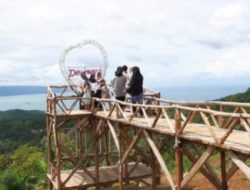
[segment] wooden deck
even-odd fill
[[[208,128],[203,124],[199,124],[191,123],[186,126],[180,137],[184,139],[204,143],[202,144],[207,144],[219,147],[225,149],[229,150],[233,150],[245,154],[250,155],[250,134],[244,131],[234,130],[223,144],[219,145],[215,142],[213,138],[210,134]],[[121,118],[117,119],[115,112],[109,118],[104,111],[98,111],[95,115],[102,118],[109,119],[112,121],[123,123],[132,126],[141,128],[145,128],[159,133],[168,135],[175,136],[175,131],[172,130],[168,124],[165,119],[159,119],[159,120],[154,128],[150,128],[147,121],[143,118],[134,118],[131,122],[127,122],[125,119]],[[226,132],[228,130],[224,129],[213,126],[212,127],[216,134],[218,138],[222,137]],[[175,126],[175,121],[170,119],[172,126]],[[151,123],[153,123],[154,118],[148,118]],[[128,118],[131,114],[127,112],[127,116]]]
[[[96,183],[85,171],[81,170],[77,170],[66,184],[64,189],[81,188],[85,188],[93,186],[95,186]],[[105,166],[99,168],[99,184],[101,185],[110,184],[118,182],[119,174],[119,167],[117,166]],[[151,176],[151,169],[140,162],[134,169],[133,168],[135,165],[135,163],[129,163],[128,166],[128,171],[133,170],[131,173],[129,177],[130,180],[141,179],[143,179]],[[61,177],[62,181],[65,181],[70,174],[72,170],[67,170],[65,171],[61,171]],[[53,180],[51,175],[47,174],[48,179],[52,182],[55,189],[58,189],[56,180]],[[87,168],[87,169],[92,176],[95,177],[95,168],[93,167],[89,167],[91,168]]]
[[[238,169],[250,180],[249,158],[250,154],[250,104],[230,102],[195,102],[189,103],[166,101],[150,97],[142,104],[135,104],[109,99],[92,98],[91,111],[79,110],[81,98],[74,96],[64,96],[69,86],[56,87],[55,93],[52,86],[48,88],[46,121],[47,125],[48,159],[49,174],[47,176],[50,182],[50,190],[55,189],[61,190],[68,189],[95,189],[105,188],[112,190],[131,190],[138,189],[145,190],[158,190],[158,180],[161,173],[165,176],[168,186],[162,189],[183,190],[199,171],[217,190],[228,189],[228,182]],[[176,173],[171,173],[163,154],[163,148],[173,149],[174,155],[168,155],[174,157]],[[210,159],[215,152],[219,159],[219,170],[213,167],[213,163]],[[147,180],[147,187],[142,187],[138,184],[130,186],[135,182],[142,181],[150,176],[151,180]],[[184,159],[188,160],[192,165],[184,176]],[[86,168],[81,165],[91,158],[91,167]],[[69,162],[73,165],[70,170],[63,170],[63,166]],[[128,161],[139,163],[138,167],[133,167],[136,163],[130,163],[126,165]],[[170,144],[167,139],[174,139]],[[96,102],[100,110],[96,110]],[[132,172],[127,176],[132,167]],[[139,111],[141,116],[137,117]],[[68,142],[69,147],[65,146]]]

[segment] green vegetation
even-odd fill
[[[0,111],[0,186],[0,190],[35,190],[45,186],[46,188],[46,178],[47,166],[45,148],[44,144],[46,124],[45,123],[45,116],[43,112],[39,111],[10,110],[8,111]],[[174,152],[172,148],[168,148],[174,146],[174,139],[170,138],[166,140],[163,136],[160,140],[168,141],[167,146],[162,149],[162,155],[167,164],[168,168],[172,171],[174,171]],[[222,101],[250,102],[250,88],[245,92],[232,95],[219,99]],[[144,141],[140,141],[138,146],[145,149],[146,152],[149,152],[149,148]],[[192,164],[186,159],[184,159],[184,169],[190,168]],[[66,145],[68,149],[72,148],[70,143]],[[132,151],[131,156],[136,158]],[[217,153],[213,158],[216,160]]]
[[[239,93],[227,96],[223,98],[219,99],[219,100],[223,101],[238,102],[250,102],[250,88],[248,88],[245,92],[241,93]]]
[[[6,153],[11,152],[17,148],[21,145],[25,144],[29,144],[34,146],[41,147],[41,141],[45,134],[45,116],[43,112],[39,111],[32,111],[14,110],[10,110],[5,112],[0,112],[0,153]]]
[[[45,153],[44,148],[43,141],[45,134],[45,117],[43,112],[37,111],[10,110],[8,111],[0,112],[0,131],[1,129],[0,138],[0,190],[29,190],[36,189],[40,186],[46,185],[46,177],[47,165],[45,159]]]

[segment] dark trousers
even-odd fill
[[[115,98],[117,99],[115,100],[118,100],[124,102],[126,98],[125,96],[120,96]],[[123,110],[125,106],[121,104],[120,103],[120,106]]]

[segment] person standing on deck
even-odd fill
[[[128,69],[129,68],[125,65],[122,66],[123,71],[123,75],[127,78],[127,83],[129,80]]]
[[[129,68],[125,65],[122,66],[123,71],[123,75],[125,76],[127,80],[126,84],[126,88],[127,88],[130,81],[131,76],[130,72],[131,74],[131,70],[132,68],[127,69]]]
[[[86,82],[85,82],[82,87],[82,99],[80,103],[80,109],[82,110],[86,109],[90,109],[91,101],[91,87],[90,83]]]
[[[128,85],[128,87],[126,91],[131,95],[131,99],[132,103],[136,103],[141,104],[143,103],[143,77],[140,71],[139,67],[136,66],[131,69],[132,71],[132,75]],[[140,112],[142,115],[141,109]]]
[[[115,97],[116,99],[121,101],[125,101],[126,89],[126,84],[127,80],[126,76],[123,75],[123,69],[122,67],[118,67],[115,73],[115,77],[111,82],[112,87],[113,85]]]

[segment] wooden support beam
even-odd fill
[[[179,137],[180,131],[182,127],[181,126],[181,114],[180,109],[176,109],[175,116],[175,127],[176,131],[175,144],[174,149],[175,147],[175,155],[177,171],[177,190],[181,190],[181,183],[183,179],[183,156],[181,150],[181,143]],[[189,120],[192,114],[189,114],[189,118],[185,118],[186,121]]]
[[[64,180],[61,186],[65,186],[65,185],[71,178],[77,170],[81,167],[82,167],[82,164],[86,157],[87,157],[90,150],[87,150],[77,162],[77,163],[74,168],[70,173],[68,177]],[[90,147],[94,148],[94,146],[95,148],[94,143],[93,141],[93,146]],[[89,176],[92,177],[92,175]]]
[[[109,149],[110,145],[111,142],[109,140],[109,132],[107,127],[104,128],[105,132],[105,136],[104,134],[105,142],[105,157],[107,165],[110,166],[111,164],[109,157],[110,155],[110,147]]]
[[[238,118],[235,118],[230,124],[228,128],[227,129],[226,133],[223,135],[219,141],[220,144],[222,144],[226,141],[227,137],[231,134],[236,125],[238,121]]]
[[[238,166],[233,163],[235,162],[232,162],[232,165],[230,169],[228,169],[226,179],[228,180],[236,173],[239,168],[237,167]],[[243,157],[239,156],[242,161],[244,162],[249,158],[247,157]]]
[[[171,122],[166,110],[163,108],[162,107],[162,111],[164,118],[165,118],[168,125],[173,132],[175,132],[175,129],[172,123]]]
[[[182,127],[181,126],[178,132],[178,135],[180,135],[183,131],[187,125],[189,122],[190,124],[190,120],[191,122],[196,113],[195,111],[191,111],[189,114]]]
[[[220,142],[215,132],[208,119],[206,115],[202,112],[200,112],[201,115],[203,120],[211,135],[215,142],[215,143],[219,144]]]
[[[224,120],[225,119],[221,116],[218,116],[218,123],[220,128],[223,128]],[[224,106],[223,105],[219,105],[219,111],[223,112],[224,110]]]
[[[53,125],[53,130],[54,140],[56,151],[56,164],[55,169],[57,182],[58,190],[62,190],[61,172],[61,154],[60,145],[59,141],[58,132],[56,128],[57,124],[57,122],[56,118],[54,118]]]
[[[249,119],[245,118],[240,118],[246,122],[243,122],[243,125],[247,132],[248,131],[250,135],[250,119],[248,118]],[[242,107],[240,108],[244,114],[248,114],[248,112],[246,111],[247,110]]]
[[[227,153],[232,160],[238,167],[246,176],[250,181],[250,168],[241,160],[240,159],[235,153],[231,151],[227,151]]]
[[[124,172],[124,165],[121,161],[121,159],[123,155],[123,141],[121,133],[122,131],[122,127],[120,127],[118,128],[119,134],[119,158],[120,161],[119,166],[119,190],[123,190],[123,186]]]
[[[182,121],[183,121],[187,120],[186,116],[181,112],[180,114]]]
[[[154,154],[158,161],[168,181],[170,185],[172,190],[175,190],[176,189],[175,186],[173,179],[166,165],[165,164],[165,163],[158,149],[157,148],[157,147],[152,139],[149,135],[147,131],[144,128],[143,132],[146,139],[151,148],[154,153]]]
[[[143,158],[144,158],[146,163],[151,164],[149,163],[153,161],[148,157],[148,155],[143,152],[135,143],[133,149]],[[129,145],[131,141],[132,140],[128,139],[126,135],[125,136],[123,132],[119,133],[123,136],[123,140],[125,144],[126,143],[128,147]]]
[[[220,159],[221,165],[220,163],[221,167],[221,178],[222,186],[222,190],[226,190],[228,189],[226,175],[227,177],[226,168],[226,158],[225,153],[224,151],[220,151]]]
[[[183,179],[183,156],[181,150],[181,148],[177,146],[175,152],[176,165],[177,169],[177,188],[175,189],[180,190],[181,190],[181,183]]]
[[[116,106],[118,109],[123,118],[127,121],[129,121],[127,117],[121,107],[120,104],[116,103]]]
[[[151,183],[152,190],[157,190],[157,175],[161,175],[156,173],[157,172],[156,168],[157,170],[156,166],[157,167],[155,162],[153,161],[150,166],[151,166],[152,176],[151,174],[152,185]],[[150,150],[151,160],[154,160],[155,158],[154,154],[152,150],[152,149]]]
[[[128,147],[123,155],[123,157],[121,159],[121,164],[123,164],[127,159],[129,154],[134,147],[136,143],[137,143],[140,138],[142,133],[142,129],[141,129],[137,132],[136,136],[134,136],[132,141]]]
[[[157,112],[157,114],[153,122],[151,127],[154,128],[159,120],[160,116],[161,118],[162,113],[162,109],[159,109]]]
[[[249,121],[248,120],[244,118],[240,118],[240,122],[241,124],[249,134],[250,136],[250,130]]]
[[[215,126],[219,128],[220,127],[217,120],[213,114],[210,114],[210,118],[211,117],[213,122]],[[207,109],[212,110],[210,106],[208,104]]]
[[[211,146],[208,146],[206,150],[200,157],[196,163],[197,164],[194,164],[190,171],[184,178],[181,185],[181,188],[184,188],[187,183],[192,179],[197,172],[202,166],[206,161],[211,154],[215,148]]]
[[[99,139],[99,128],[101,125],[101,124],[98,126],[93,125],[93,121],[92,120],[91,125],[93,132],[93,134],[95,134],[94,142],[95,152],[95,183],[96,189],[99,189],[100,187],[99,180],[100,182],[99,176],[100,178],[99,173],[99,149],[98,145]],[[100,123],[102,123],[101,121]]]
[[[109,112],[108,117],[110,117],[115,109],[115,108],[116,107],[114,103],[113,105]]]
[[[200,172],[213,184],[216,189],[220,190],[221,188],[221,183],[219,179],[216,174],[212,171],[210,167],[205,167],[205,165],[200,168]],[[189,150],[187,148],[183,147],[181,150],[184,155],[194,164],[196,163],[198,159],[191,154]]]
[[[118,138],[115,130],[113,126],[109,120],[107,120],[107,123],[111,133],[116,146],[116,147],[118,151],[119,153],[120,151],[120,147]]]
[[[141,108],[141,109],[143,113],[143,115],[148,124],[148,126],[150,129],[152,125],[151,121],[150,121],[148,116],[144,108]]]

